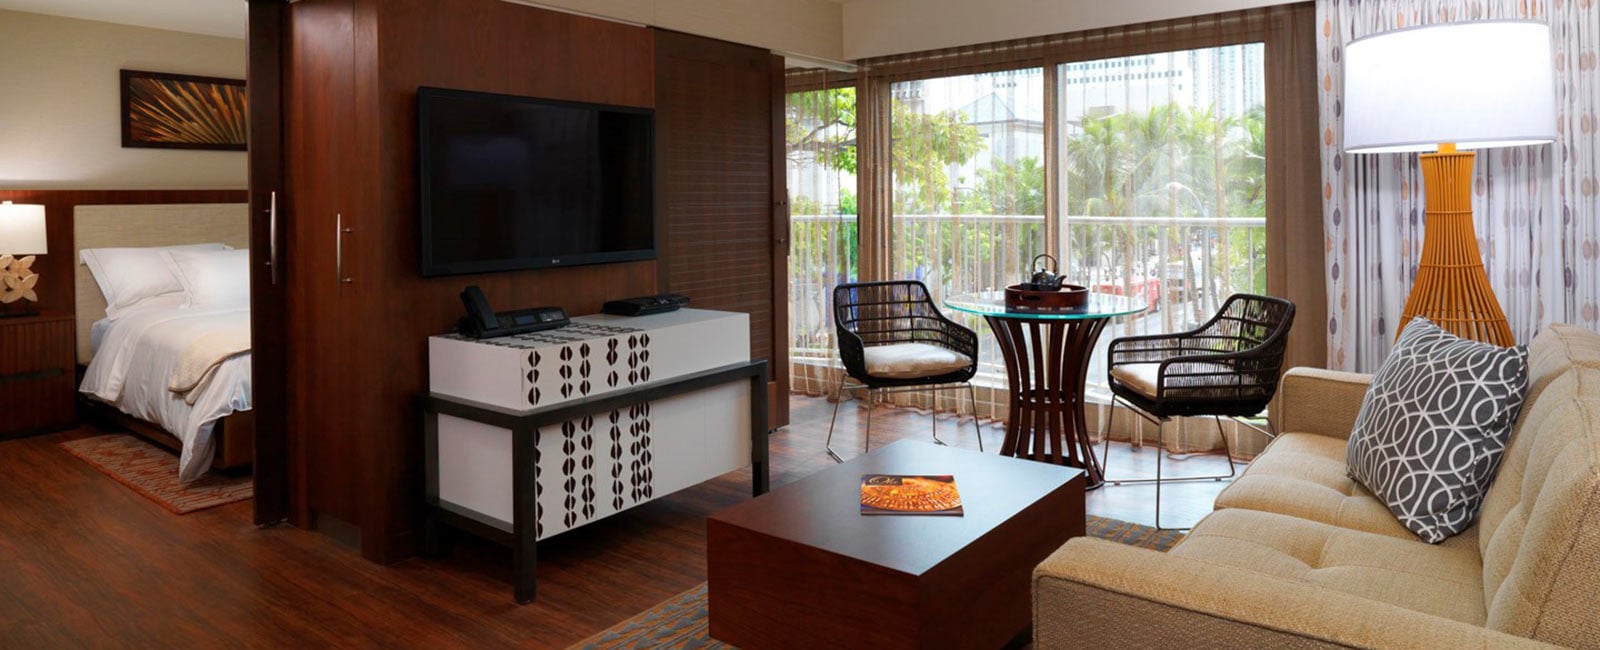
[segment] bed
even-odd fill
[[[124,248],[217,251],[231,246],[241,256],[248,256],[248,213],[246,204],[186,204],[166,205],[77,206],[74,212],[77,354],[83,377],[79,391],[101,408],[108,419],[179,454],[179,476],[185,482],[201,477],[209,467],[235,469],[250,465],[253,455],[254,429],[251,405],[248,303],[211,304],[189,299],[189,294],[164,294],[130,305],[119,303],[108,308],[106,295],[82,252]]]

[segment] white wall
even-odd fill
[[[862,58],[992,42],[1185,17],[1278,4],[1289,4],[1286,0],[849,0],[843,7],[843,57],[850,60]]]
[[[522,4],[561,9],[647,25],[790,53],[831,60],[843,60],[841,4],[832,0],[505,0]]]
[[[247,186],[246,153],[231,152],[121,148],[119,70],[125,69],[245,78],[246,41],[233,39],[0,10],[0,189],[243,189]]]

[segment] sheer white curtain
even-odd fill
[[[891,125],[893,177],[890,277],[924,281],[938,304],[950,296],[1005,288],[1022,280],[1035,256],[1049,251],[1045,239],[1045,156],[1044,75],[1039,67],[899,81],[892,84]],[[981,382],[1003,386],[1005,371],[997,344],[982,318],[946,310],[946,315],[979,332]],[[959,394],[949,393],[945,407],[954,407]],[[922,406],[931,405],[924,399],[911,398]]]
[[[790,206],[791,240],[789,283],[791,391],[814,395],[830,394],[840,365],[833,336],[832,287],[858,279],[858,215],[856,195],[856,90],[853,80],[839,72],[823,69],[797,69],[788,71],[789,92],[786,100],[787,180]]]
[[[1422,178],[1416,154],[1352,155],[1342,154],[1341,54],[1345,45],[1362,36],[1411,26],[1486,19],[1531,19],[1549,21],[1554,31],[1559,140],[1551,146],[1484,150],[1477,155],[1474,186],[1474,221],[1490,279],[1518,341],[1526,344],[1546,324],[1565,321],[1594,329],[1600,322],[1596,301],[1600,301],[1600,212],[1596,171],[1600,166],[1600,117],[1600,67],[1596,61],[1600,38],[1600,11],[1589,1],[1487,0],[1317,0],[1324,215],[1327,246],[1329,365],[1339,369],[1374,372],[1390,349],[1420,255],[1424,232]]]

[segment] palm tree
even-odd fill
[[[1264,215],[1264,113],[1259,107],[1240,117],[1220,115],[1211,107],[1186,108],[1170,103],[1143,111],[1084,117],[1078,132],[1064,139],[1064,210],[1066,215],[1135,216],[1251,217]],[[1179,229],[1159,229],[1153,226],[1141,234],[1133,225],[1113,229],[1114,240],[1108,248],[1118,254],[1099,262],[1120,264],[1123,280],[1156,270],[1142,268],[1145,259],[1163,249],[1178,252],[1186,287],[1199,288],[1198,278],[1213,282],[1220,277],[1223,287],[1234,284],[1260,285],[1256,278],[1234,278],[1227,270],[1249,266],[1249,256],[1259,254],[1243,241],[1232,241],[1234,234],[1247,237],[1244,231],[1217,239],[1218,255],[1202,255],[1198,274],[1188,252],[1192,246],[1210,247],[1208,231],[1201,231],[1193,242]],[[1105,250],[1104,243],[1089,240],[1092,234],[1068,232],[1072,251]],[[1200,291],[1189,291],[1192,313],[1205,312],[1205,297]],[[1154,242],[1154,250],[1139,250],[1138,240]],[[1225,268],[1217,272],[1209,268],[1215,256]]]

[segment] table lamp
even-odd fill
[[[15,303],[23,301],[30,303],[37,302],[35,290],[39,276],[31,271],[34,255],[47,253],[45,209],[43,205],[25,205],[4,201],[0,206],[0,317],[37,315],[37,311],[25,305],[20,309],[14,308]]]
[[[1505,346],[1514,345],[1513,335],[1485,272],[1472,221],[1472,149],[1543,144],[1556,140],[1554,70],[1549,26],[1540,22],[1510,20],[1444,24],[1385,32],[1353,41],[1344,48],[1344,150],[1352,154],[1437,151],[1420,155],[1426,193],[1425,237],[1418,271],[1401,317],[1400,330],[1414,317],[1424,317],[1458,336]]]

